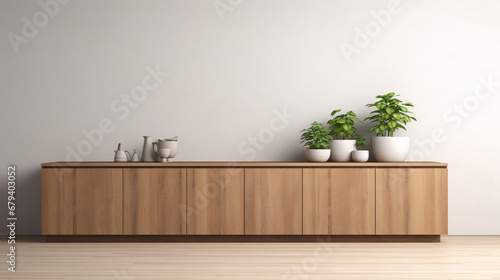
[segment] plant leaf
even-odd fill
[[[335,110],[331,112],[331,116],[333,116],[337,113],[341,111],[341,109],[336,109],[338,110]]]

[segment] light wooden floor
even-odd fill
[[[2,238],[1,254],[2,264],[0,279],[111,279],[115,280],[170,279],[364,279],[500,279],[500,236],[492,237],[472,237],[444,236],[441,243],[46,243],[39,240],[21,241],[17,245],[17,254],[18,260],[16,273],[8,272],[5,260],[7,248],[6,241]]]

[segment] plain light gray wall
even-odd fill
[[[117,143],[121,142],[127,150],[141,148],[142,136],[167,137],[178,135],[180,139],[179,161],[192,160],[304,160],[299,131],[313,121],[326,121],[333,109],[353,110],[365,118],[370,111],[363,105],[373,101],[375,95],[395,91],[414,102],[418,122],[408,125],[409,131],[398,134],[412,136],[411,159],[449,162],[449,234],[500,234],[500,180],[498,175],[499,137],[497,109],[500,102],[500,36],[499,1],[476,0],[464,1],[330,1],[199,0],[95,1],[14,1],[0,0],[0,83],[2,95],[0,118],[2,123],[0,187],[2,206],[6,200],[7,164],[18,164],[18,187],[17,192],[18,234],[40,234],[40,163],[65,160],[69,149],[82,152],[89,144],[92,151],[81,160],[112,160]],[[103,140],[91,145],[82,131],[95,131],[102,121],[112,123],[113,132],[103,133]],[[128,106],[123,100],[133,93],[140,101]],[[162,74],[155,80],[147,77],[157,66]],[[144,78],[149,89],[141,93]],[[5,221],[7,210],[2,209],[0,218]],[[369,126],[365,124],[359,127],[365,133]]]

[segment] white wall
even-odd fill
[[[6,200],[6,170],[8,164],[18,164],[18,234],[40,234],[40,163],[67,159],[67,146],[74,150],[87,139],[81,132],[97,129],[101,120],[108,119],[113,127],[83,160],[112,160],[116,144],[121,141],[126,149],[141,148],[142,136],[167,137],[178,135],[181,141],[177,160],[304,160],[298,132],[313,120],[326,121],[333,109],[353,110],[363,117],[370,111],[363,105],[373,101],[375,95],[395,91],[415,103],[418,122],[410,125],[407,133],[413,140],[411,158],[449,162],[449,234],[500,234],[500,180],[498,175],[499,137],[497,108],[500,103],[500,72],[500,1],[474,0],[411,1],[403,0],[399,4],[386,1],[309,1],[219,0],[73,1],[59,6],[45,24],[41,6],[35,1],[16,1],[0,0],[0,72],[2,136],[0,142],[2,168],[0,186],[2,206]],[[147,66],[170,74],[125,116],[120,98],[130,93],[148,75]],[[381,26],[374,23],[374,12],[389,9],[393,16]],[[33,15],[41,27],[23,35],[23,16],[33,23]],[[355,28],[372,30],[369,42],[357,38]],[[258,151],[245,140],[261,135],[267,143],[260,142]],[[284,110],[292,116],[283,127],[276,114]],[[429,140],[436,129],[445,135],[445,140],[439,143]],[[481,79],[491,77],[494,83],[487,92],[482,86]],[[348,44],[358,49],[347,57],[340,48]],[[461,116],[456,110],[463,102],[466,106]],[[0,217],[5,222],[6,209],[2,209]],[[12,45],[13,32],[19,36]],[[479,99],[473,95],[479,86]],[[367,132],[368,125],[362,125],[361,130]],[[217,12],[214,3],[224,10]],[[114,101],[119,108],[110,109]],[[427,145],[418,147],[416,141]]]

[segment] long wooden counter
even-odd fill
[[[339,168],[345,167],[352,168],[365,168],[369,167],[374,168],[380,167],[397,168],[445,168],[449,165],[447,163],[433,162],[398,162],[394,163],[390,162],[367,162],[363,163],[355,162],[327,162],[323,163],[307,162],[279,162],[265,161],[261,162],[241,161],[221,161],[173,162],[164,163],[160,162],[111,162],[103,161],[101,162],[54,162],[42,164],[42,167],[55,167],[59,168],[70,167],[104,167],[113,168],[146,167],[172,167],[176,168],[203,167],[261,167],[275,167],[282,168],[291,167],[306,168],[310,167]]]
[[[42,234],[48,235],[51,240],[67,240],[72,238],[76,241],[103,239],[107,240],[117,235],[116,241],[141,238],[147,240],[230,240],[311,240],[306,236],[338,236],[332,240],[373,241],[438,241],[440,234],[447,234],[448,223],[447,164],[432,162],[381,163],[377,162],[358,163],[263,162],[191,162],[153,163],[133,162],[118,163],[112,162],[55,162],[42,164]],[[219,238],[213,236],[227,236]]]

